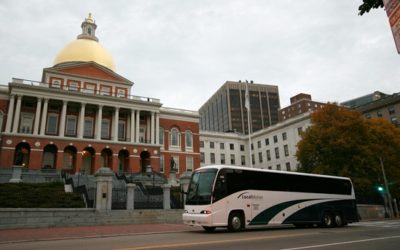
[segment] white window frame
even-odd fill
[[[76,136],[77,132],[77,116],[73,115],[68,115],[66,116],[65,125],[65,135],[72,136]],[[69,125],[73,126],[73,129],[71,130],[69,129]],[[72,123],[74,124],[71,124]]]
[[[179,150],[180,148],[180,144],[181,136],[179,130],[176,128],[172,128],[170,132],[170,149]],[[176,137],[176,138],[173,137],[177,136]]]
[[[193,134],[190,130],[186,130],[185,133],[185,143],[186,151],[191,151],[192,153],[193,149]]]
[[[57,135],[58,131],[59,115],[58,113],[48,113],[47,117],[46,128],[46,134],[55,135]],[[50,124],[50,119],[55,119],[55,124],[54,128],[49,128]],[[52,130],[49,129],[54,129],[54,131]]]
[[[31,134],[33,130],[34,113],[21,112],[20,119],[20,123],[19,132],[22,133],[27,134]],[[26,128],[28,129],[25,129]]]
[[[186,171],[190,171],[189,172],[193,171],[193,157],[191,156],[186,156]]]
[[[93,138],[94,134],[94,128],[93,130],[94,124],[94,118],[92,117],[85,117],[84,122],[84,137],[91,138]],[[91,123],[90,126],[91,124],[90,128],[87,124],[87,122],[89,122]]]
[[[110,139],[111,135],[110,134],[111,123],[110,119],[102,119],[101,126],[101,138],[104,139]],[[105,131],[107,128],[107,135],[105,135]]]
[[[118,140],[122,140],[122,141],[126,140],[126,121],[124,120],[119,120],[118,123]]]

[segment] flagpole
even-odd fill
[[[247,110],[248,129],[248,133],[249,147],[249,157],[250,167],[253,168],[252,159],[252,155],[251,140],[250,119],[250,100],[248,87],[248,83],[246,80],[246,84],[245,101],[245,106]]]

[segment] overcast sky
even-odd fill
[[[98,26],[96,34],[103,46],[112,54],[116,67],[116,72],[135,83],[131,94],[157,98],[167,107],[197,110],[225,81],[252,80],[257,83],[278,85],[280,94],[281,107],[289,106],[289,98],[301,92],[311,94],[314,100],[324,102],[341,102],[371,93],[377,90],[390,94],[400,91],[400,57],[397,53],[386,15],[382,8],[359,17],[357,9],[362,0],[162,0],[143,0],[83,1],[69,0],[58,1],[42,0],[0,0],[0,84],[7,84],[14,77],[40,81],[43,68],[51,67],[56,54],[68,43],[81,33],[81,23],[90,11]]]

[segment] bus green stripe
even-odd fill
[[[293,205],[307,201],[313,200],[311,199],[303,199],[301,200],[294,200],[286,202],[281,203],[273,206],[267,209],[260,213],[256,216],[253,219],[249,224],[250,225],[264,225],[268,224],[270,220],[283,210]]]

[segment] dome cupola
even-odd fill
[[[104,66],[113,71],[115,71],[115,65],[112,58],[111,54],[100,44],[98,39],[95,35],[95,33],[97,26],[90,12],[88,16],[81,24],[82,32],[81,34],[77,36],[77,40],[71,42],[66,45],[57,55],[54,60],[54,66],[64,63],[77,62],[88,62],[92,61]]]

